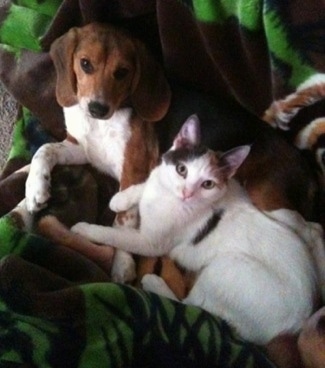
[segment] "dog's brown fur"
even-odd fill
[[[125,152],[125,164],[120,184],[122,189],[145,180],[158,159],[158,147],[153,129],[150,123],[161,119],[167,112],[170,102],[171,94],[169,86],[162,69],[158,62],[148,52],[142,42],[129,36],[121,30],[105,24],[92,23],[80,28],[73,28],[54,42],[51,47],[50,51],[57,73],[56,93],[59,104],[65,108],[74,105],[83,97],[91,98],[106,105],[109,109],[108,115],[104,118],[109,118],[115,111],[124,106],[131,104],[135,112],[130,123],[133,131]],[[82,59],[91,61],[91,71],[86,74],[79,64]],[[127,73],[123,78],[118,76]]]
[[[270,211],[282,208],[286,208],[297,211],[303,215],[307,220],[315,220],[317,199],[319,188],[316,174],[310,166],[308,161],[303,158],[301,152],[276,134],[267,134],[259,135],[258,140],[253,145],[250,154],[238,171],[237,178],[245,187],[253,203],[261,210]]]
[[[133,107],[142,120],[149,121],[158,121],[166,114],[171,98],[169,86],[164,76],[161,66],[153,58],[142,43],[128,35],[121,30],[106,24],[92,23],[80,28],[73,28],[54,42],[51,47],[50,54],[54,62],[57,74],[56,95],[60,105],[66,107],[76,104],[81,97],[94,96],[109,104],[110,116],[130,99]],[[80,64],[81,59],[91,60],[92,68],[91,73],[83,73]],[[118,73],[128,72],[124,78],[117,77]]]
[[[151,55],[142,42],[132,37],[122,30],[106,24],[92,23],[83,27],[71,29],[52,44],[50,52],[57,74],[56,94],[58,102],[62,107],[70,107],[86,98],[107,108],[107,113],[99,118],[109,119],[118,109],[129,106],[133,107],[133,112],[129,124],[131,132],[124,154],[124,160],[120,182],[120,190],[124,189],[131,185],[145,181],[149,173],[156,164],[159,156],[158,144],[152,123],[161,119],[166,113],[170,104],[171,92],[161,66]],[[116,221],[120,226],[129,223],[137,224],[135,212],[131,211],[117,214]],[[53,232],[46,226],[41,233],[53,239]],[[77,249],[78,239],[73,245],[73,235],[65,245]],[[89,254],[97,251],[92,247],[89,253],[83,245],[78,251]],[[69,134],[66,139],[76,144],[79,142]],[[103,254],[102,249],[98,249],[99,254]],[[57,228],[58,224],[53,222],[53,226]]]
[[[114,254],[114,249],[111,247],[102,246],[92,243],[87,239],[77,234],[72,233],[63,223],[58,220],[56,216],[48,215],[43,217],[38,221],[36,230],[39,234],[44,236],[55,243],[69,248],[75,250],[88,258],[94,262],[104,270],[108,275],[110,272],[111,266]]]

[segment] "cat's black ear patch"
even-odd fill
[[[180,148],[175,150],[171,150],[167,151],[163,156],[162,154],[162,160],[167,164],[177,165],[180,162],[189,162],[197,158],[202,156],[208,152],[208,151],[207,147],[203,146],[194,146],[190,148],[183,147],[185,148]]]

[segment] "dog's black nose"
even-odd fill
[[[88,104],[88,110],[92,117],[100,119],[105,118],[109,111],[109,106],[95,101],[93,101]]]

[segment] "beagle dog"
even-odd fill
[[[79,165],[89,163],[100,171],[113,177],[119,182],[121,190],[146,179],[151,169],[156,165],[159,154],[158,143],[151,123],[162,119],[169,108],[171,96],[170,88],[160,65],[150,54],[143,43],[111,25],[92,23],[83,27],[71,29],[52,44],[50,52],[57,74],[56,95],[58,103],[63,107],[67,136],[64,141],[57,143],[48,143],[39,148],[32,160],[26,184],[26,205],[29,212],[34,213],[45,207],[50,196],[51,171],[55,165]],[[131,255],[117,250],[112,269],[112,277],[114,281],[125,282],[132,280],[135,276],[135,265]],[[115,226],[137,226],[137,210],[132,211],[117,215],[115,222]]]

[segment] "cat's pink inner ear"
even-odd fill
[[[226,177],[227,178],[231,178],[246,159],[250,151],[250,146],[248,145],[243,145],[245,146],[240,146],[230,150],[224,153],[220,158],[220,159],[219,163],[223,172]]]
[[[198,116],[196,115],[191,115],[184,123],[181,128],[179,132],[175,138],[173,144],[173,149],[184,147],[194,146],[200,144],[201,138],[200,126],[200,122]]]

